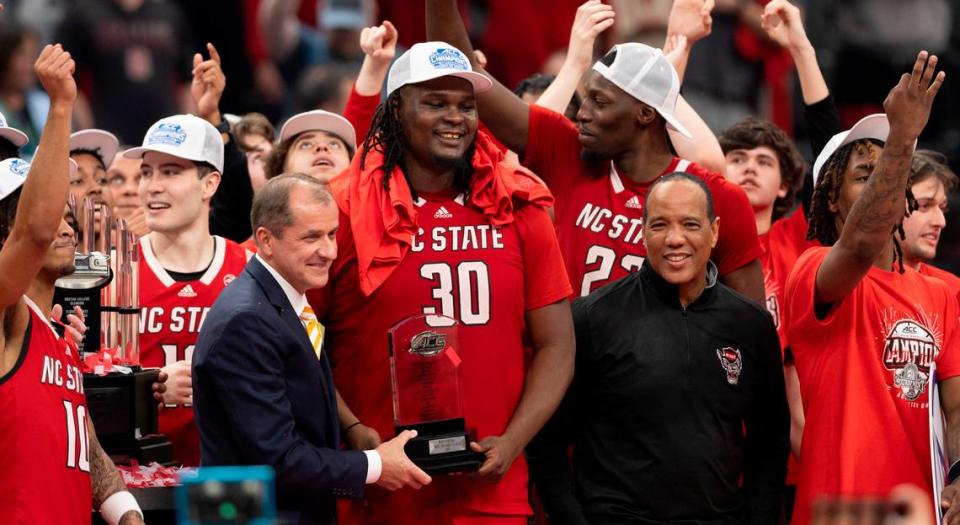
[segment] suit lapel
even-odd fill
[[[289,329],[295,336],[305,352],[315,359],[313,348],[306,331],[299,317],[299,312],[295,312],[289,300],[277,281],[256,257],[252,257],[244,268],[258,283],[270,303],[277,309],[278,313]],[[334,439],[339,436],[338,427],[339,429],[336,401],[331,370],[325,355],[318,362],[324,398],[333,409],[328,411],[332,413]]]

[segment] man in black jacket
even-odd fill
[[[531,469],[551,524],[769,524],[778,523],[789,442],[789,423],[777,334],[768,313],[759,306],[717,281],[717,270],[709,258],[720,228],[709,191],[701,180],[684,173],[672,173],[655,183],[648,194],[642,233],[649,257],[640,270],[573,303],[577,343],[576,371],[573,384],[554,420],[528,448]],[[565,447],[574,443],[574,479],[570,479]]]

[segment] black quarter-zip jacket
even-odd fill
[[[681,307],[678,289],[658,276],[647,262],[640,270],[573,303],[577,348],[575,379],[559,411],[527,449],[531,470],[551,525],[702,524],[777,524],[779,520],[789,442],[789,420],[779,343],[771,318],[765,310],[717,281],[712,262],[708,270],[708,284],[701,296],[686,308]],[[573,480],[566,460],[569,443],[574,445]]]

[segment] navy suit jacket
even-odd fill
[[[201,440],[201,466],[228,465],[269,465],[275,469],[278,508],[300,513],[300,523],[335,524],[335,498],[363,496],[368,463],[364,452],[339,450],[339,426],[335,392],[330,366],[325,353],[318,361],[301,321],[278,283],[261,262],[252,257],[242,273],[220,295],[204,321],[192,359],[192,372],[195,418]]]

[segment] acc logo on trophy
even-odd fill
[[[414,336],[411,340],[409,352],[413,354],[428,357],[439,354],[446,346],[446,335],[431,331],[424,331]]]
[[[742,358],[740,350],[732,347],[724,347],[721,349],[717,349],[716,352],[722,366],[726,373],[726,378],[729,384],[734,385],[738,383],[742,368]]]

